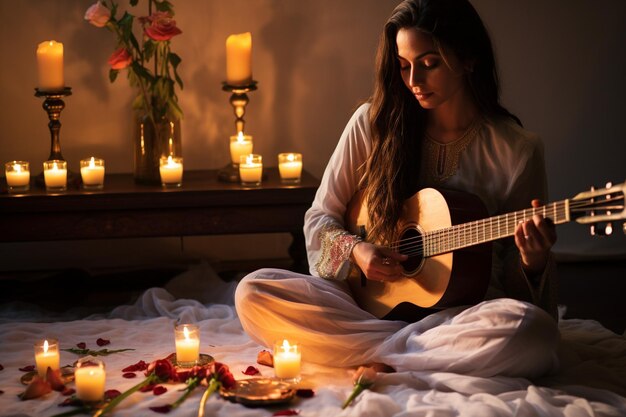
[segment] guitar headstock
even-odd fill
[[[591,224],[591,234],[599,234],[608,235],[612,233],[613,229],[612,221],[626,219],[626,206],[625,202],[626,188],[626,183],[614,185],[608,182],[605,188],[596,189],[593,187],[588,191],[582,192],[578,194],[570,200],[570,214],[579,224]],[[596,223],[604,223],[604,228],[596,227]],[[626,233],[626,222],[622,226],[624,233]]]

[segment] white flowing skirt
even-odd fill
[[[438,311],[415,323],[382,320],[363,310],[353,300],[346,283],[277,269],[261,269],[246,276],[238,285],[235,297],[236,310],[246,332],[257,342],[269,348],[277,340],[285,338],[299,342],[302,346],[304,361],[342,367],[351,367],[375,362],[387,364],[399,371],[438,371],[485,377],[498,375],[531,378],[543,375],[557,368],[558,362],[556,352],[559,336],[557,323],[540,308],[527,303],[511,299],[490,300],[471,307],[459,307]]]

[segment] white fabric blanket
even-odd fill
[[[572,417],[595,416],[626,416],[626,339],[607,330],[598,323],[588,320],[561,320],[560,327],[562,338],[561,359],[562,367],[558,374],[535,381],[503,377],[483,378],[436,372],[402,372],[379,375],[374,386],[359,396],[352,406],[342,411],[341,406],[352,390],[352,374],[355,370],[303,363],[301,386],[314,389],[313,398],[297,398],[288,405],[263,408],[247,408],[213,395],[206,404],[206,416],[270,416],[278,410],[295,409],[303,416],[420,416],[436,417],[459,416],[563,416]],[[256,363],[257,355],[263,348],[250,340],[243,331],[232,305],[233,283],[224,283],[205,266],[183,273],[164,288],[150,288],[132,305],[118,307],[109,314],[68,321],[44,322],[40,314],[27,311],[6,313],[0,319],[0,363],[4,368],[0,373],[0,416],[49,416],[71,409],[57,406],[66,398],[55,391],[35,400],[21,401],[16,396],[26,388],[20,383],[21,367],[34,364],[33,342],[44,337],[57,338],[65,349],[84,341],[90,349],[98,349],[96,339],[110,339],[109,349],[132,348],[136,350],[105,356],[107,375],[106,388],[123,391],[138,383],[143,374],[134,379],[123,379],[121,369],[142,360],[147,362],[165,357],[174,351],[173,324],[176,320],[198,323],[201,334],[201,351],[228,365],[236,378],[248,378],[242,372],[250,365],[256,366],[263,376],[273,377],[273,369]],[[166,386],[169,390],[159,397],[149,393],[135,393],[116,407],[113,416],[158,416],[147,407],[172,403],[181,393],[182,384]],[[196,416],[204,388],[199,388],[170,416]],[[61,365],[72,364],[78,357],[68,352],[61,352]]]

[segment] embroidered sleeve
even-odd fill
[[[353,235],[336,225],[325,226],[318,235],[321,242],[321,255],[316,265],[317,271],[320,277],[327,279],[335,279],[342,280],[348,277],[351,267],[350,257],[353,247],[362,240],[359,236]]]

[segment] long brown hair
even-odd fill
[[[499,103],[499,83],[491,40],[479,16],[468,0],[405,0],[396,7],[385,25],[379,41],[376,63],[376,76],[369,114],[372,136],[372,151],[365,165],[365,171],[360,184],[365,190],[370,222],[369,235],[376,236],[380,243],[391,243],[401,213],[403,201],[417,191],[421,148],[426,126],[426,110],[421,107],[404,83],[401,76],[396,39],[399,29],[415,28],[431,36],[435,45],[444,45],[462,61],[473,62],[473,69],[465,74],[466,82],[479,112],[488,117],[505,116],[520,121]]]

